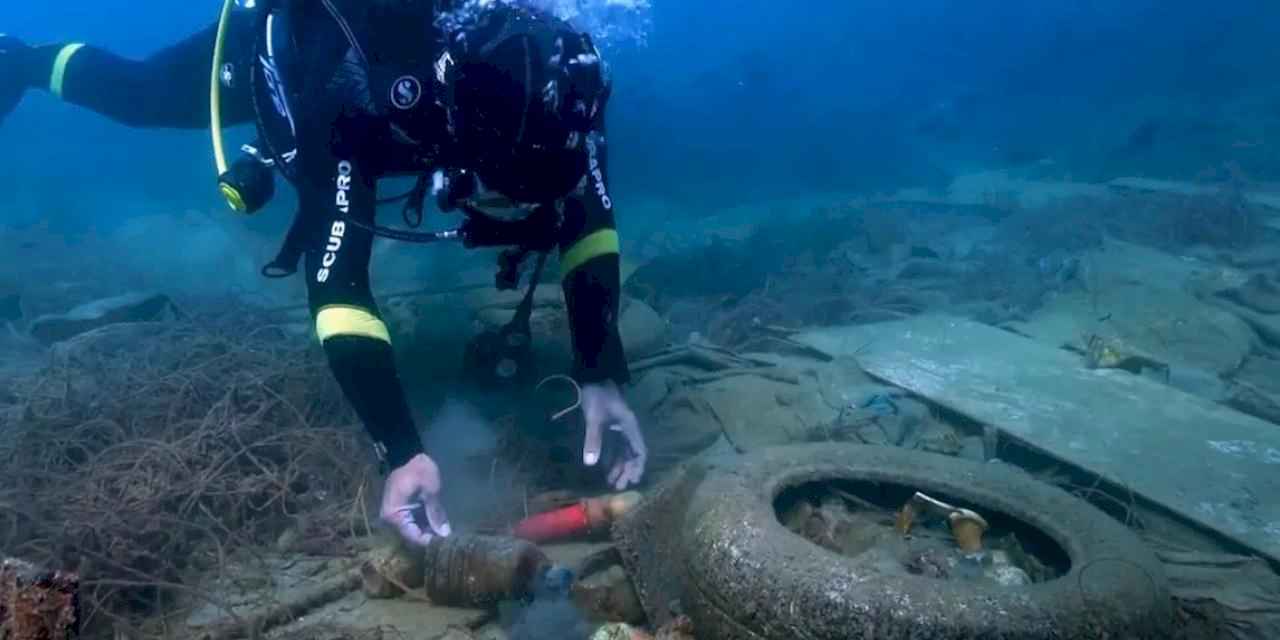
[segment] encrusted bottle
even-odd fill
[[[507,600],[521,599],[531,595],[552,564],[546,555],[535,545],[515,538],[479,535],[455,535],[444,538],[436,538],[426,548],[425,587],[428,598],[435,604],[445,606],[470,607],[488,605]]]

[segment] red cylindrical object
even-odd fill
[[[591,525],[584,501],[576,504],[528,517],[518,523],[514,530],[514,536],[535,543],[581,535],[590,531]]]

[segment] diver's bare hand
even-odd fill
[[[586,424],[586,433],[583,452],[583,461],[588,467],[599,463],[605,427],[622,435],[624,448],[614,461],[607,477],[609,482],[615,489],[620,491],[640,482],[644,472],[647,459],[647,449],[636,416],[627,404],[616,384],[612,382],[584,384],[581,392],[582,408]]]
[[[392,526],[404,540],[415,545],[424,546],[437,536],[446,537],[452,532],[447,516],[439,498],[441,483],[439,469],[433,460],[424,454],[418,454],[402,466],[391,471],[385,482],[380,514],[383,521]]]

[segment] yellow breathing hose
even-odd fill
[[[225,0],[220,14],[213,56],[210,86],[210,124],[216,168],[220,177],[228,170],[222,133],[220,109],[221,87],[221,69],[224,57],[225,38],[230,16],[235,0]]]

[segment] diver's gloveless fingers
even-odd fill
[[[624,468],[615,485],[615,490],[620,491],[625,490],[628,486],[636,481],[633,479],[636,473],[636,462],[633,460],[624,463]]]
[[[645,467],[647,459],[642,457],[642,458],[635,460],[630,463],[630,473],[626,479],[628,485],[638,485],[641,481],[645,471]]]
[[[610,428],[618,432],[624,437],[629,448],[629,459],[638,458],[643,461],[647,456],[647,450],[642,433],[639,427],[638,420],[634,413],[624,406],[619,409],[619,422]]]
[[[433,533],[423,530],[418,517],[423,514],[426,504],[434,505],[432,511],[427,513],[428,521],[433,517],[432,528],[438,523],[444,523],[441,528],[447,529],[447,519],[443,518],[443,511],[439,506],[438,497],[441,486],[438,469],[433,460],[424,454],[418,454],[401,466],[393,470],[386,479],[381,506],[381,516],[384,521],[393,526],[406,541],[416,544],[425,544],[435,537]]]
[[[583,406],[586,428],[583,451],[583,462],[588,466],[593,466],[599,461],[601,452],[603,435],[603,425],[605,412],[600,402],[590,398]]]
[[[445,510],[437,495],[423,495],[423,506],[426,513],[428,524],[434,533],[442,537],[448,537],[451,533],[451,527]]]
[[[635,484],[639,484],[641,478],[644,470],[644,460],[637,458],[633,458],[619,463],[610,474],[610,485],[617,491],[622,491]]]
[[[608,477],[609,482],[615,489],[620,491],[625,489],[632,484],[638,484],[643,474],[647,458],[647,449],[636,416],[625,406],[617,410],[620,415],[620,422],[611,426],[611,430],[619,432],[625,439],[626,445],[626,452],[615,464]]]
[[[627,462],[626,460],[618,460],[612,467],[607,477],[607,481],[609,485],[618,488],[617,486],[624,473]]]
[[[402,507],[392,512],[389,517],[384,517],[397,531],[402,538],[409,543],[425,547],[435,536],[430,532],[424,531],[417,522],[414,511],[422,507],[417,504],[411,504]]]

